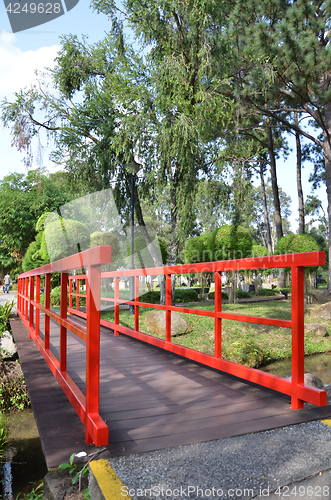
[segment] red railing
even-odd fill
[[[111,263],[111,246],[100,246],[71,256],[20,275],[18,279],[18,292],[17,305],[18,313],[28,331],[44,358],[78,415],[85,427],[85,439],[90,445],[93,441],[97,446],[107,445],[108,441],[108,427],[99,414],[99,383],[100,361],[100,303],[101,265]],[[93,294],[91,287],[87,286],[86,295],[86,328],[67,317],[68,272],[82,267],[86,268],[88,277],[93,286]],[[69,375],[67,369],[67,330],[86,342],[86,372],[85,395],[78,387]],[[60,314],[50,309],[51,274],[61,272],[61,291]],[[55,357],[50,348],[50,318],[60,325],[60,337],[59,360]],[[45,275],[45,305],[40,305],[40,279],[41,275]],[[44,340],[40,338],[40,311],[45,313]]]
[[[110,247],[97,247],[19,276],[18,311],[28,330],[86,426],[86,439],[100,445],[106,444],[107,435],[106,426],[98,415],[99,361],[99,324],[112,328],[115,335],[122,333],[211,367],[291,396],[291,409],[301,409],[305,401],[321,406],[326,404],[326,391],[304,385],[304,266],[325,265],[325,252],[311,252],[195,264],[110,272],[101,272],[101,264],[110,263]],[[225,271],[243,271],[275,268],[291,268],[292,303],[291,320],[284,320],[251,316],[222,312],[222,288],[221,273]],[[292,380],[282,378],[262,371],[222,359],[221,355],[222,331],[222,319],[227,319],[290,328],[292,332]],[[213,317],[215,321],[215,347],[213,356],[173,343],[171,339],[171,311]],[[215,306],[214,311],[175,306],[171,306],[171,278],[172,274],[201,273],[215,273]],[[65,360],[66,328],[87,341],[86,364],[86,397],[76,390],[67,374]],[[166,287],[166,305],[139,302],[139,276],[165,275]],[[143,333],[139,329],[139,310],[142,306],[166,311],[166,331],[165,340]],[[45,341],[44,346],[39,337],[39,309],[46,313],[45,319],[54,318],[61,326],[61,336],[60,361],[56,360],[49,350],[49,337],[45,323]],[[50,310],[50,272],[61,272],[61,302],[60,315]],[[129,304],[134,306],[134,330],[119,324],[119,304]],[[134,297],[132,301],[120,299],[119,286],[119,278],[134,276]],[[101,278],[114,278],[114,298],[100,297],[100,288]],[[100,301],[108,301],[114,305],[114,322],[100,320]],[[67,317],[67,313],[84,317],[87,322],[86,333]],[[40,306],[40,278],[42,274],[46,274],[45,307]],[[69,270],[78,269],[84,266],[88,269],[87,275],[68,275]],[[86,280],[86,295],[80,292],[79,280]],[[79,304],[81,296],[86,299],[86,311],[82,310]],[[68,278],[69,280],[69,309],[66,308]],[[92,294],[89,285],[89,279],[98,292]],[[34,300],[34,276],[37,276],[36,291],[36,300]],[[77,291],[73,291],[73,280],[78,281]],[[36,310],[35,328],[33,327],[34,309]],[[76,297],[76,307],[73,307],[73,297]]]

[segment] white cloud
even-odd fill
[[[60,47],[59,45],[47,46],[41,47],[35,50],[23,50],[17,46],[17,37],[12,33],[5,31],[0,31],[0,103],[5,97],[11,102],[14,98],[14,93],[26,87],[30,88],[36,80],[35,70],[42,70],[47,67],[52,67]],[[22,162],[24,155],[23,153],[18,153],[15,148],[11,147],[11,139],[9,129],[4,129],[0,121],[0,148],[1,152],[0,179],[14,170],[22,173],[26,170]],[[49,151],[45,148],[44,157],[46,161],[46,167],[49,162],[47,159]],[[38,168],[34,161],[33,168]],[[37,151],[33,151],[37,156]]]
[[[5,31],[0,31],[0,100],[6,97],[10,100],[14,92],[18,92],[21,88],[30,87],[32,82],[36,80],[35,69],[41,70],[46,67],[52,67],[54,64],[54,60],[60,48],[59,44],[48,47],[42,47],[35,50],[31,50],[25,51],[15,46],[17,39],[15,35]]]

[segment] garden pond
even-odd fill
[[[305,373],[310,373],[320,378],[324,385],[328,385],[331,384],[331,352],[319,354],[305,356]],[[291,378],[291,359],[283,359],[271,363],[266,366],[259,368],[262,370],[275,375],[286,378]]]
[[[31,409],[27,409],[20,412],[12,413],[7,416],[8,431],[7,440],[7,445],[1,459],[0,470],[1,477],[0,492],[0,497],[9,500],[16,499],[18,493],[27,491],[27,487],[43,479],[47,473],[47,469],[35,420]]]

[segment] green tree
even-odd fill
[[[210,241],[210,247],[212,254],[214,260],[220,260],[239,259],[251,256],[252,244],[252,240],[248,230],[240,226],[236,227],[236,226],[225,225],[218,229],[217,229],[212,233]]]
[[[331,85],[330,74],[331,66],[330,25],[331,21],[330,10],[331,4],[329,0],[319,2],[300,0],[293,2],[289,0],[268,0],[264,2],[237,0],[233,15],[233,26],[232,35],[237,42],[234,46],[238,48],[237,54],[240,61],[242,78],[240,84],[243,94],[261,115],[267,116],[311,141],[324,151],[324,163],[328,203],[328,218],[331,222]],[[305,121],[298,123],[289,119],[289,114],[295,111],[310,118],[316,128],[316,132],[305,127]],[[331,293],[331,266],[329,268],[328,292]],[[329,234],[329,252],[331,252],[331,240]]]
[[[58,218],[45,224],[45,228],[41,245],[41,252],[42,256],[48,255],[51,262],[85,250],[90,246],[90,232],[88,227],[81,222],[74,220]]]
[[[317,243],[313,237],[309,235],[297,234],[292,234],[282,238],[277,244],[275,248],[275,254],[279,254],[298,253],[303,252],[318,251],[319,247]]]
[[[251,256],[254,257],[260,257],[267,256],[271,254],[267,248],[265,246],[261,245],[252,245]]]
[[[311,235],[305,234],[291,234],[280,239],[275,248],[275,254],[282,254],[297,253],[315,251],[319,251],[320,248],[317,242]],[[312,274],[315,268],[305,268],[305,275],[309,277],[310,285],[312,282]],[[305,288],[308,289],[308,283],[306,283]]]
[[[39,267],[49,262],[49,258],[43,258],[41,254],[41,242],[43,233],[39,232],[36,236],[35,241],[31,242],[23,258],[22,263],[22,267],[24,273],[28,271]]]
[[[213,260],[212,252],[210,247],[211,233],[206,233],[199,236],[188,239],[185,246],[184,253],[185,263],[189,263],[192,264],[202,262],[209,262]]]
[[[145,179],[145,189],[151,190],[151,185],[169,186],[171,239],[169,246],[169,264],[177,264],[180,245],[192,228],[192,210],[199,174],[205,170],[212,148],[208,143],[215,142],[214,123],[219,128],[227,123],[232,112],[232,102],[217,91],[218,84],[215,78],[215,71],[226,73],[230,67],[229,60],[231,52],[227,50],[227,38],[215,35],[216,25],[227,22],[224,9],[218,9],[208,1],[195,0],[191,2],[150,0],[143,3],[135,1],[123,1],[121,10],[125,11],[127,23],[145,51],[145,67],[136,86],[129,91],[125,85],[121,85],[121,100],[124,109],[131,108],[122,118],[122,133],[117,136],[120,141],[120,149],[127,149],[134,144],[144,161]],[[116,3],[97,0],[92,4],[98,11],[108,15],[118,36],[119,41],[123,41],[123,32]],[[208,119],[212,114],[213,120]]]
[[[145,238],[141,234],[134,237],[134,264],[136,268],[149,268],[154,267],[154,263],[150,251],[150,247],[146,247]],[[165,265],[168,259],[168,254],[167,247],[163,240],[157,237],[157,241],[160,248],[162,264]],[[128,247],[128,256],[131,256],[131,249],[132,248]]]
[[[29,171],[27,175],[15,173],[4,177],[0,183],[0,243],[3,250],[3,258],[0,254],[1,264],[4,267],[8,267],[8,258],[14,259],[12,263],[16,265],[21,264],[23,257],[30,243],[33,242],[37,233],[36,228],[36,223],[39,217],[46,211],[51,211],[55,210],[65,203],[69,201],[70,194],[63,190],[63,183],[58,184],[58,177],[35,171]]]

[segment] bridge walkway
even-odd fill
[[[109,443],[100,458],[138,453],[240,435],[330,417],[331,405],[294,411],[290,407],[290,397],[211,369],[124,335],[114,336],[111,331],[101,327],[100,415],[109,427]],[[67,462],[71,454],[85,451],[89,454],[99,450],[95,445],[88,446],[84,440],[84,427],[35,345],[29,338],[27,331],[19,318],[14,316],[10,321],[37,424],[48,469],[56,469],[59,464]],[[68,331],[68,373],[83,391],[85,386],[85,343]],[[51,350],[57,357],[59,346],[59,325],[51,320]],[[42,337],[44,315],[41,315],[40,332]]]

